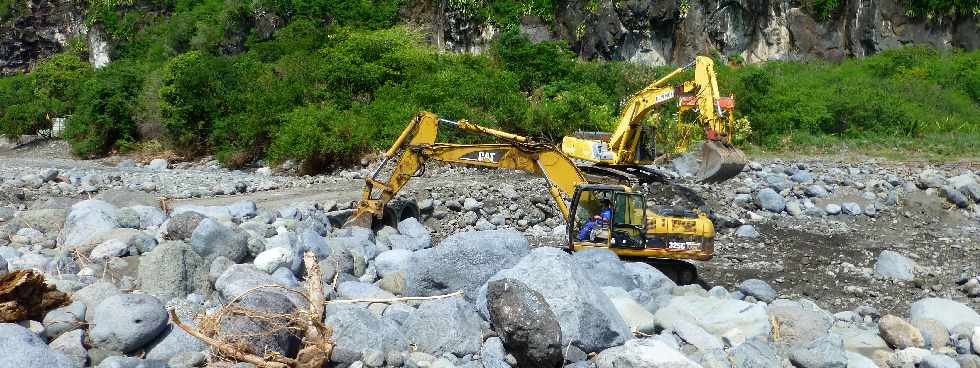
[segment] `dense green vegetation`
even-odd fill
[[[581,62],[563,43],[531,43],[516,31],[505,31],[486,55],[465,55],[440,52],[423,42],[422,36],[396,23],[399,0],[290,0],[158,0],[157,4],[129,5],[112,2],[91,2],[90,15],[116,42],[112,64],[93,72],[74,50],[47,60],[29,74],[0,79],[0,133],[11,137],[43,128],[53,116],[70,116],[66,135],[78,156],[89,157],[133,149],[143,140],[161,141],[187,158],[210,153],[232,167],[258,159],[299,159],[310,172],[355,159],[363,152],[389,145],[415,111],[425,110],[555,142],[575,130],[611,130],[620,105],[629,95],[670,70],[615,62]],[[717,63],[722,92],[736,95],[736,113],[753,123],[749,143],[765,148],[826,142],[822,137],[909,142],[951,136],[930,151],[977,154],[980,127],[980,52],[942,52],[921,48],[905,48],[839,64],[778,62],[738,67]],[[520,2],[453,1],[490,20],[509,21],[529,10],[516,8]],[[675,133],[669,108],[656,118],[664,141]],[[552,6],[548,0],[526,3],[541,12]],[[470,141],[475,137],[447,132],[446,139]]]

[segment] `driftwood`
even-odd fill
[[[64,293],[58,291],[52,286],[46,284],[43,274],[33,269],[15,271],[0,277],[0,322],[16,322],[29,319],[40,320],[50,310],[64,305],[69,302],[69,297]]]
[[[449,294],[425,297],[401,297],[395,298],[373,299],[360,299],[334,300],[326,301],[325,304],[341,304],[364,303],[386,303],[386,304],[410,301],[419,301],[440,299],[463,295],[463,291],[459,291]]]
[[[241,351],[237,348],[224,342],[207,336],[182,323],[174,310],[173,308],[169,310],[170,317],[174,324],[186,332],[213,347],[221,354],[229,358],[253,364],[261,368],[287,368],[292,365],[293,361],[281,362],[268,361],[260,357],[247,353]]]
[[[316,280],[309,283],[306,292],[275,285],[261,285],[248,290],[229,302],[212,316],[201,317],[201,330],[196,330],[181,322],[173,309],[169,311],[171,319],[178,327],[214,348],[217,354],[225,358],[250,363],[262,368],[320,368],[327,364],[333,349],[333,344],[331,340],[332,331],[323,325],[325,297],[321,280],[322,274],[314,254],[308,251],[303,257],[307,272],[307,280]],[[279,288],[302,296],[309,304],[309,310],[297,312],[289,315],[291,329],[297,328],[303,335],[302,340],[303,346],[294,360],[277,354],[268,354],[262,358],[237,345],[224,341],[218,336],[217,327],[226,314],[236,313],[251,318],[263,319],[270,316],[258,312],[250,311],[246,314],[234,305],[246,295],[267,288]]]

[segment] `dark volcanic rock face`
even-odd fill
[[[700,55],[715,51],[727,56],[739,55],[748,62],[815,59],[839,60],[848,57],[861,57],[909,44],[923,44],[942,49],[956,48],[975,49],[980,46],[977,16],[947,16],[928,20],[906,17],[903,0],[874,1],[864,0],[847,2],[827,19],[817,19],[797,2],[785,0],[687,1],[626,0],[616,1],[569,0],[560,2],[555,11],[555,20],[549,24],[536,17],[525,17],[520,28],[531,40],[564,39],[585,59],[622,60],[650,65],[683,64]],[[418,0],[407,5],[402,17],[414,22],[427,25],[432,42],[451,51],[478,52],[486,47],[496,33],[492,26],[477,24],[449,6],[433,6],[426,1]]]
[[[33,64],[63,50],[70,39],[86,32],[81,14],[80,3],[66,0],[26,0],[16,2],[0,19],[0,70],[0,75],[8,75],[26,70]]]

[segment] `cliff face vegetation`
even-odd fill
[[[351,161],[373,148],[387,145],[413,113],[423,109],[554,142],[575,130],[609,130],[625,98],[649,82],[700,54],[716,59],[722,92],[736,96],[736,114],[752,123],[740,141],[772,148],[823,139],[871,139],[945,154],[969,149],[978,132],[980,77],[977,24],[978,0],[913,2],[816,0],[799,3],[761,0],[720,2],[683,0],[674,2],[633,1],[345,0],[94,0],[84,3],[15,0],[6,3],[0,16],[0,70],[9,76],[0,78],[0,134],[16,137],[50,127],[55,118],[66,117],[65,137],[82,157],[161,146],[179,151],[185,157],[212,154],[233,167],[258,160],[302,160],[312,171]],[[671,142],[673,112],[669,107],[653,118],[662,142]]]

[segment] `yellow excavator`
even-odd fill
[[[701,165],[698,176],[701,182],[712,183],[726,181],[741,172],[747,161],[744,153],[732,145],[734,98],[720,96],[712,59],[698,55],[690,64],[677,69],[630,97],[620,114],[615,132],[581,132],[562,138],[562,151],[571,158],[592,162],[592,166],[585,166],[583,170],[593,171],[597,174],[623,172],[636,176],[638,181],[643,182],[662,180],[662,175],[644,166],[652,164],[657,156],[654,126],[642,124],[644,119],[654,109],[672,100],[678,100],[678,125],[684,130],[687,124],[681,121],[684,112],[693,111],[697,113],[696,122],[704,128],[706,140],[702,148]],[[694,68],[694,79],[674,86],[665,84],[671,79],[690,68]],[[687,150],[687,142],[677,142],[676,149],[680,152]]]
[[[553,145],[536,142],[529,138],[474,124],[464,120],[456,121],[440,118],[433,113],[424,112],[416,114],[391,147],[385,152],[382,162],[367,180],[362,197],[345,225],[370,228],[386,225],[393,226],[404,219],[420,216],[414,201],[395,198],[409,180],[423,172],[426,162],[430,161],[498,169],[510,169],[524,171],[545,179],[551,196],[566,222],[569,251],[595,248],[609,249],[622,257],[641,257],[659,259],[669,264],[671,260],[707,260],[713,257],[714,227],[705,213],[684,210],[682,216],[665,216],[647,209],[647,200],[629,186],[590,183],[573,161]],[[453,144],[435,142],[440,124],[451,126],[464,131],[493,137],[504,143],[484,144]],[[682,267],[674,267],[678,282],[692,282],[694,275],[693,267],[684,262],[672,262]]]

